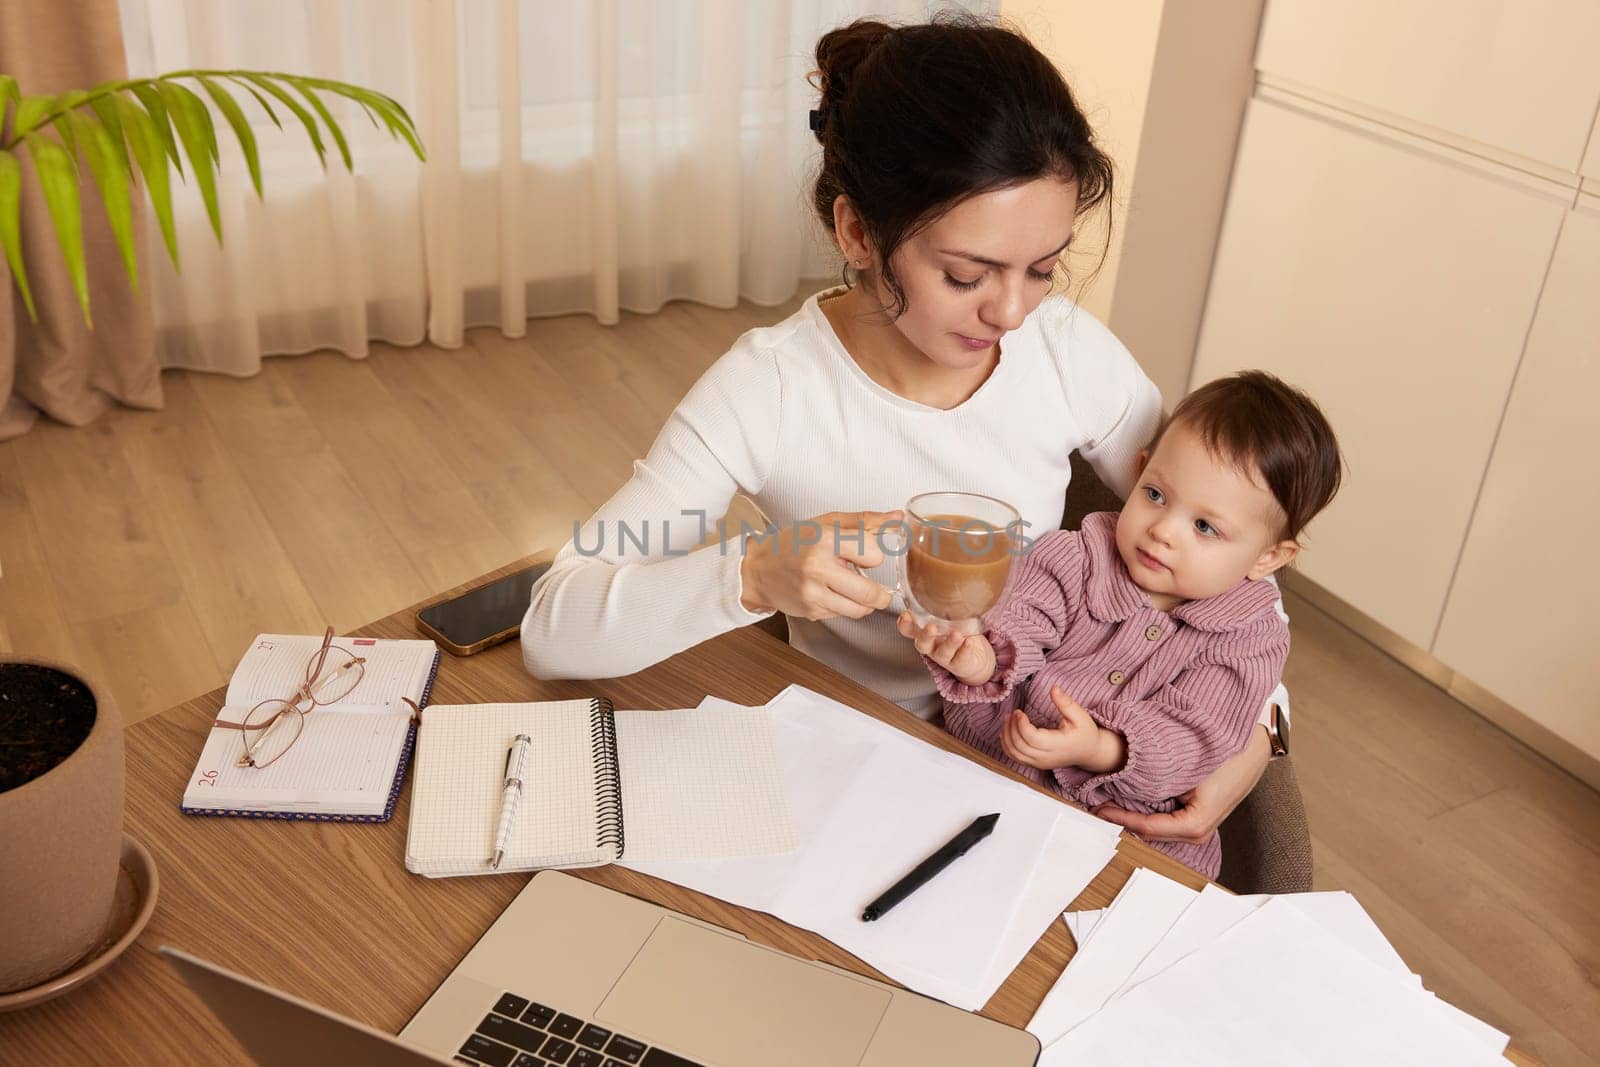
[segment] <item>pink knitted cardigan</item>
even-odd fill
[[[1279,594],[1271,582],[1246,580],[1215,597],[1185,602],[1166,613],[1154,607],[1129,576],[1115,546],[1116,512],[1086,516],[1079,532],[1058,531],[1041,537],[1016,563],[1006,598],[983,619],[999,665],[992,681],[969,687],[927,660],[945,703],[943,721],[952,734],[1086,808],[1110,803],[1136,812],[1173,811],[1179,798],[1246,746],[1263,704],[1279,681],[1289,648],[1288,626],[1274,608]],[[1056,726],[1060,718],[1049,696],[1053,684],[1078,701],[1100,725],[1124,735],[1128,753],[1123,767],[1100,775],[1073,767],[1043,771],[1009,761],[999,745],[1001,726],[1008,712],[1022,706],[1036,726]],[[1220,842],[1216,833],[1200,844],[1156,842],[1155,846],[1213,879],[1221,866]]]

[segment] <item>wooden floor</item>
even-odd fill
[[[66,659],[102,680],[130,722],[221,684],[256,632],[348,630],[532,551],[554,548],[625,479],[671,408],[703,370],[743,330],[782,318],[794,305],[717,310],[684,303],[604,329],[583,316],[530,322],[526,340],[475,329],[459,351],[377,345],[364,362],[329,353],[271,359],[252,380],[168,372],[164,412],[116,411],[85,429],[45,423],[0,449],[0,648]],[[1295,704],[1295,759],[1314,830],[1318,887],[1353,890],[1431,989],[1507,1031],[1549,1064],[1590,1063],[1600,1052],[1600,796],[1306,603],[1291,596],[1294,647],[1286,676]]]

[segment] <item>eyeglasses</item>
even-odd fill
[[[333,643],[333,629],[328,627],[319,648],[308,660],[303,684],[287,699],[267,699],[253,706],[240,723],[216,719],[212,725],[240,729],[244,746],[236,766],[263,768],[283,757],[303,732],[305,716],[318,707],[335,703],[351,693],[364,677],[364,659]]]

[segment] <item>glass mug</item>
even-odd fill
[[[978,618],[998,603],[1007,588],[1013,559],[1019,554],[1023,529],[1022,517],[1013,506],[989,496],[960,492],[941,492],[916,495],[904,506],[905,522],[884,527],[882,547],[896,556],[896,599],[890,610],[909,610],[919,626],[935,621],[965,632],[979,633]]]

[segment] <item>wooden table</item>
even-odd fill
[[[403,791],[392,820],[383,824],[345,824],[184,816],[178,803],[225,690],[219,689],[135,725],[127,732],[127,831],[153,852],[160,876],[159,904],[146,930],[121,959],[87,987],[29,1010],[0,1016],[0,1062],[245,1063],[244,1052],[157,954],[158,946],[171,944],[388,1032],[397,1033],[531,876],[525,874],[434,880],[411,875],[403,868],[410,793]],[[750,705],[763,704],[792,682],[803,684],[934,744],[1008,773],[923,721],[753,627],[717,638],[636,675],[597,682],[541,682],[525,674],[515,641],[464,660],[445,655],[432,698],[442,704],[608,696],[620,708],[692,708],[707,694]],[[820,959],[882,980],[884,976],[823,938],[780,921],[613,865],[569,873],[712,922],[801,957]],[[1026,1023],[1075,950],[1064,924],[1055,921],[981,1013],[1018,1027]],[[1074,908],[1104,907],[1138,865],[1199,888],[1204,878],[1126,835],[1114,859],[1076,900]],[[413,607],[357,631],[361,636],[416,638]]]

